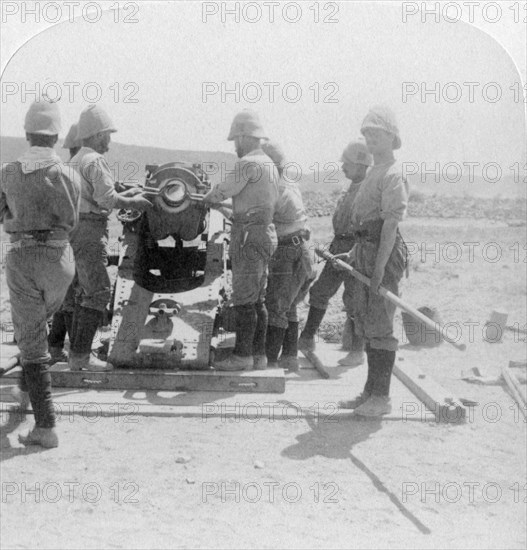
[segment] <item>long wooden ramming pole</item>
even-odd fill
[[[385,288],[380,286],[378,291],[380,295],[403,310],[435,332],[440,334],[443,339],[461,351],[466,351],[466,344],[459,343],[449,336],[444,326],[437,322],[436,323],[413,307],[406,303],[397,296]],[[370,287],[370,279],[351,266],[323,249],[317,248],[314,250],[319,256],[340,266],[364,284]]]

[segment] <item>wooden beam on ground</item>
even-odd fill
[[[423,373],[419,368],[395,365],[393,369],[394,375],[435,415],[438,422],[457,423],[464,422],[467,412],[465,407],[454,399],[445,389],[429,376]]]
[[[330,375],[323,364],[318,357],[314,352],[305,350],[300,350],[317,371],[323,379],[329,379]]]
[[[509,368],[508,366],[502,366],[502,374],[513,397],[518,405],[520,410],[525,418],[527,418],[527,401],[526,397],[521,388],[519,381]]]
[[[69,370],[67,363],[57,363],[50,368],[52,387],[71,388],[87,388],[101,390],[133,390],[194,391],[207,391],[257,393],[285,393],[285,376],[282,368],[271,369],[235,372],[226,372],[211,370],[187,370],[135,369],[116,368],[111,371],[103,372],[73,371]]]

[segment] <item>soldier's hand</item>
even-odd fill
[[[382,270],[375,268],[372,275],[370,282],[370,291],[375,294],[378,294],[379,288],[381,284],[382,280],[384,276],[384,270]]]
[[[340,260],[344,262],[344,263],[348,263],[348,261],[349,257],[347,253],[342,253],[340,254],[335,255],[331,261],[331,265],[337,270],[341,271],[345,271],[345,268],[340,265],[336,260]]]
[[[141,193],[143,193],[142,192],[141,188],[137,187],[133,187],[131,188],[126,190],[120,193],[121,197],[133,197]]]
[[[153,205],[143,194],[137,194],[129,199],[129,203],[131,207],[141,211],[153,209]]]

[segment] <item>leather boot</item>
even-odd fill
[[[369,349],[368,356],[368,364],[372,360],[372,370],[373,376],[368,378],[368,382],[370,382],[371,392],[370,398],[364,403],[355,409],[355,413],[362,416],[377,417],[390,413],[392,409],[389,393],[390,380],[395,358],[395,352],[381,349]]]
[[[267,328],[266,351],[267,358],[269,366],[277,367],[278,357],[280,353],[282,346],[286,330],[285,328],[269,325]]]
[[[308,351],[315,351],[316,347],[315,339],[315,335],[318,330],[326,312],[326,309],[322,309],[311,306],[309,310],[308,317],[306,324],[300,336],[298,343],[299,348]]]
[[[67,329],[63,311],[59,309],[53,316],[50,330],[48,336],[48,348],[57,348],[62,349],[64,345]]]
[[[38,444],[44,447],[49,448],[58,446],[58,439],[55,429],[55,414],[51,394],[51,377],[47,367],[50,365],[46,364],[25,364],[23,368],[29,392],[29,396],[34,413],[35,421],[35,428],[25,436],[20,436],[19,441],[24,444]]]
[[[254,361],[254,370],[264,370],[268,367],[268,362],[266,354],[266,340],[267,334],[268,312],[265,303],[259,300],[255,305],[256,315],[257,313],[257,319],[253,343],[253,348],[252,353]]]
[[[282,355],[280,360],[280,364],[283,368],[293,372],[298,372],[299,368],[298,354],[299,330],[299,323],[296,321],[289,321],[287,329],[285,333],[282,350]]]
[[[377,372],[376,353],[378,350],[371,349],[368,343],[365,347],[368,361],[368,370],[367,379],[363,391],[353,399],[339,402],[339,407],[347,409],[356,409],[368,401],[372,394]]]
[[[224,371],[229,371],[252,370],[254,363],[252,353],[254,337],[257,323],[257,316],[254,304],[244,304],[246,305],[234,306],[235,311],[236,341],[232,355],[221,361],[215,361],[214,366],[217,370]]]
[[[388,396],[389,394],[392,373],[395,361],[396,353],[395,351],[383,350],[376,350],[379,358],[379,371],[373,389],[373,393],[380,396]]]
[[[71,371],[88,370],[98,372],[112,370],[113,366],[109,363],[97,359],[91,352],[94,337],[102,317],[102,312],[91,308],[79,307],[75,313],[75,318],[74,339],[70,347],[69,361],[68,362]]]

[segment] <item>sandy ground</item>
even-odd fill
[[[486,376],[496,376],[509,360],[525,361],[525,335],[506,330],[501,343],[483,342],[484,324],[493,309],[508,312],[508,325],[526,326],[525,230],[487,221],[409,219],[401,229],[413,256],[410,278],[403,282],[403,296],[415,306],[432,305],[469,346],[464,354],[445,344],[428,351],[408,345],[402,337],[399,312],[396,320],[401,343],[398,364],[417,365],[457,397],[471,397],[479,402],[463,425],[438,424],[420,408],[408,422],[395,414],[384,420],[360,420],[343,414],[332,419],[310,414],[289,418],[185,415],[183,406],[174,406],[172,415],[147,416],[140,414],[90,418],[84,415],[62,415],[58,427],[62,445],[57,449],[21,448],[15,436],[32,424],[32,417],[3,413],[1,436],[1,548],[524,548],[526,543],[526,423],[504,385],[476,386],[460,380],[461,371],[477,366]],[[324,358],[332,374],[328,382],[311,377],[302,383],[288,378],[286,394],[255,397],[241,393],[230,397],[241,404],[265,399],[276,404],[303,394],[307,402],[317,397],[320,407],[359,390],[366,370],[338,371],[329,353]],[[228,400],[229,396],[188,396],[173,403],[198,405],[209,400]],[[336,325],[343,319],[339,294],[332,303],[327,322]],[[316,219],[313,229],[318,241],[326,240],[328,219]],[[57,391],[57,399],[81,400],[80,394]],[[394,383],[394,394],[401,400],[409,398],[402,385]],[[100,393],[100,400],[128,399],[132,396]],[[9,312],[6,294],[2,294],[3,316]],[[160,402],[146,395],[149,404]]]

